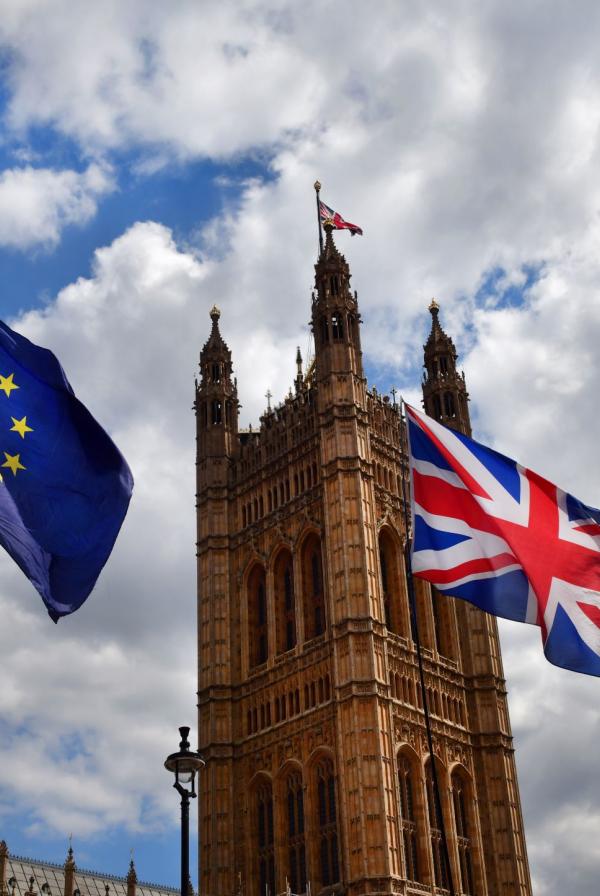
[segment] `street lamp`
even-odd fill
[[[164,764],[166,769],[175,775],[174,787],[181,796],[181,896],[188,896],[189,880],[189,800],[197,797],[194,787],[196,772],[205,764],[198,754],[189,750],[190,745],[187,739],[191,728],[183,726],[179,728],[181,739],[179,751],[168,756]],[[188,789],[183,785],[189,785]]]

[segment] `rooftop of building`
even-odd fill
[[[128,876],[121,877],[114,875],[86,869],[75,866],[73,872],[73,886],[70,894],[66,894],[66,864],[62,865],[22,856],[7,854],[4,860],[4,880],[0,879],[0,892],[9,896],[64,896],[112,896],[128,896],[128,878],[133,887],[129,889],[130,896],[171,896],[180,892],[178,888],[138,880],[132,862]]]

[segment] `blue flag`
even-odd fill
[[[127,511],[133,487],[133,479],[127,463],[113,442],[75,395],[56,357],[48,350],[35,345],[0,321],[0,537],[0,542],[36,588],[54,621],[77,610],[88,596],[109,556]]]

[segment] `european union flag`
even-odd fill
[[[0,537],[0,542],[35,586],[54,621],[78,609],[88,596],[109,556],[127,511],[133,487],[133,479],[127,463],[113,442],[75,395],[56,357],[48,350],[35,345],[0,321]]]

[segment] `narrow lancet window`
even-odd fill
[[[265,580],[265,573],[262,567],[256,566],[250,575],[248,581],[248,607],[249,629],[249,644],[250,666],[252,667],[266,663],[268,656],[268,635],[267,612]]]
[[[406,879],[414,881],[420,881],[418,853],[418,837],[414,797],[416,789],[415,782],[414,767],[405,755],[400,755],[398,763],[398,778],[400,802],[401,824],[406,870]]]
[[[273,896],[275,892],[275,876],[273,803],[272,788],[270,784],[265,782],[257,790],[257,829],[258,863],[259,872],[258,876],[256,896],[264,896],[267,892]]]
[[[222,405],[221,401],[217,400],[213,400],[212,405],[212,424],[214,425],[222,423]]]
[[[343,323],[341,315],[337,312],[334,312],[331,319],[332,325],[332,339],[339,341],[343,339]]]
[[[336,783],[331,759],[325,759],[320,762],[316,768],[317,790],[317,816],[319,843],[320,885],[324,887],[338,883],[340,878],[339,865],[336,801]]]
[[[291,554],[287,551],[282,551],[277,558],[274,571],[276,607],[277,639],[277,652],[280,653],[292,649],[296,644],[296,611],[293,578],[293,566]]]
[[[287,780],[287,805],[288,861],[289,868],[288,879],[291,891],[295,894],[302,894],[306,892],[307,884],[305,835],[304,816],[304,794],[301,774],[297,772],[289,776]]]
[[[444,412],[446,416],[452,418],[456,416],[455,406],[453,394],[447,391],[444,395]]]
[[[428,760],[426,768],[426,785],[431,847],[432,852],[434,879],[435,886],[447,889],[448,885],[448,878],[441,833],[442,821],[435,797],[431,760]]]
[[[305,639],[309,640],[323,633],[326,627],[324,591],[320,540],[315,534],[306,539],[303,549],[302,557],[303,601],[304,607]]]
[[[472,859],[472,846],[468,810],[468,793],[466,783],[461,774],[455,772],[452,776],[452,797],[459,856],[459,865],[461,880],[461,891],[467,896],[474,894]]]

